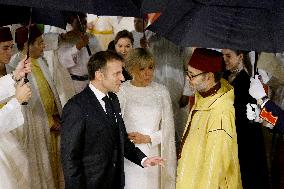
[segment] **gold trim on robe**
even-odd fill
[[[58,115],[58,112],[56,104],[54,95],[49,85],[49,84],[45,78],[43,73],[40,67],[35,59],[31,59],[32,66],[32,70],[39,90],[40,96],[42,102],[47,115],[48,116],[49,128],[51,128],[55,122],[54,117],[56,115]],[[60,182],[59,176],[60,168],[59,170],[60,165],[59,146],[59,135],[53,132],[50,132],[51,138],[51,147],[52,169],[53,175],[55,182],[55,187],[59,189],[59,180]]]

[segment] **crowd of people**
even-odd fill
[[[273,100],[273,93],[267,91],[274,74],[269,70],[263,70],[264,75],[254,73],[249,52],[234,49],[183,48],[150,31],[144,31],[151,20],[144,18],[134,18],[134,31],[122,30],[113,35],[108,24],[104,33],[94,29],[87,31],[87,15],[83,13],[76,13],[68,17],[69,31],[61,33],[44,33],[37,24],[23,25],[15,30],[14,39],[9,27],[0,27],[0,149],[0,189],[87,189],[91,188],[110,189],[216,189],[221,188],[240,189],[271,189],[271,169],[268,162],[263,130],[269,128],[278,133],[284,133],[284,110],[280,103]],[[48,58],[44,52],[47,48],[52,52]],[[280,58],[273,55],[284,67]]]

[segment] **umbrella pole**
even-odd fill
[[[77,15],[77,19],[78,19],[81,31],[85,33],[84,30],[83,25],[80,19],[79,15]],[[86,46],[88,53],[89,56],[93,55],[92,54],[89,46],[88,43]]]
[[[258,57],[258,52],[255,51],[255,57],[254,68],[254,72],[253,76],[258,75],[259,75],[257,67]]]
[[[145,28],[144,24],[145,20],[144,16],[142,16],[142,25],[143,33],[143,37],[146,38],[145,32]]]
[[[142,16],[142,23],[143,37],[144,41],[145,39],[145,43],[144,46],[146,46],[142,48],[146,48],[147,46],[147,44],[146,33],[145,33],[147,25],[146,27],[144,26],[145,20],[145,16],[146,15],[142,14],[142,12],[140,13]],[[141,45],[141,42],[140,43]]]
[[[32,6],[30,9],[30,15],[28,27],[28,32],[27,47],[27,56],[26,60],[28,60],[30,56],[30,30],[32,22]],[[25,73],[24,83],[28,83],[29,81],[27,77],[28,75],[29,74]],[[22,105],[26,105],[29,103],[27,102],[23,102]]]

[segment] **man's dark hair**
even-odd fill
[[[24,44],[22,43],[17,43],[17,48],[19,51],[23,51],[24,47]],[[35,43],[36,39],[32,39],[34,40],[31,40],[29,45],[33,45]]]
[[[25,44],[28,40],[28,31],[30,32],[29,37],[30,43],[28,44],[33,45],[35,43],[36,39],[42,35],[44,33],[39,29],[38,25],[34,24],[30,26],[30,31],[28,30],[28,26],[23,26],[17,29],[15,33],[15,41],[17,45],[18,50],[21,51],[25,48],[24,47]]]
[[[116,52],[115,47],[114,40],[110,41],[112,42],[109,42],[107,49],[107,51],[109,51]]]
[[[91,56],[87,66],[88,69],[89,79],[92,80],[95,78],[95,72],[106,67],[107,62],[111,60],[117,60],[123,62],[123,58],[121,56],[114,52],[108,51],[101,51]]]
[[[114,44],[118,44],[117,43],[120,38],[126,38],[130,39],[132,46],[134,42],[133,34],[130,32],[126,30],[121,30],[123,31],[119,31],[116,35],[114,40]]]

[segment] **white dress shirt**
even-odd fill
[[[105,112],[106,112],[105,103],[102,99],[103,98],[107,95],[105,94],[99,90],[93,85],[92,85],[90,81],[89,86],[90,88],[94,93],[101,105]]]

